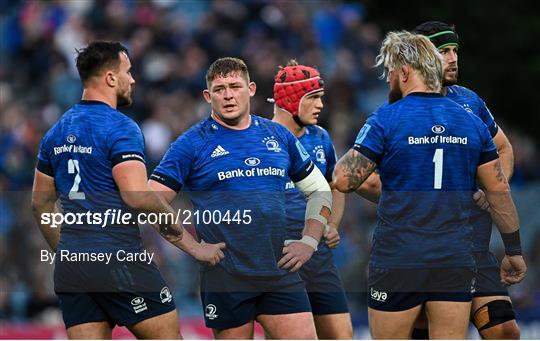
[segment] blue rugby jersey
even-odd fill
[[[135,214],[124,204],[112,175],[112,168],[118,163],[129,160],[138,160],[144,162],[144,140],[140,129],[134,121],[103,102],[83,100],[68,110],[44,136],[39,149],[37,169],[44,173],[53,177],[64,213],[99,213],[103,223],[93,217],[89,219],[85,218],[73,224],[66,224],[62,226],[59,248],[74,251],[95,250],[99,251],[126,250],[139,250],[142,246],[138,227],[133,220],[127,225],[119,224],[109,216],[105,222],[105,212],[109,210],[130,214],[134,220]]]
[[[463,106],[465,110],[479,117],[489,129],[492,137],[496,135],[498,131],[498,127],[491,113],[482,99],[473,91],[467,88],[458,85],[448,86],[447,98],[451,99],[455,102]],[[478,207],[473,208],[473,217],[470,218],[474,229],[473,236],[474,251],[479,252],[485,252],[489,250],[489,247],[493,223],[490,214]]]
[[[488,130],[480,119],[464,110],[461,106],[439,94],[429,93],[413,93],[394,103],[381,107],[370,116],[358,135],[354,148],[373,161],[377,163],[382,183],[382,192],[378,208],[378,222],[373,238],[371,264],[378,267],[397,268],[473,266],[472,249],[472,227],[470,223],[471,211],[475,206],[471,196],[476,188],[475,178],[478,165],[497,159],[498,155]]]
[[[311,159],[325,177],[329,183],[332,181],[332,174],[334,170],[337,158],[335,150],[331,139],[327,131],[323,128],[316,125],[306,126],[305,133],[301,136],[298,139],[309,154]],[[300,192],[295,188],[293,180],[289,180],[286,184],[286,210],[288,233],[291,239],[300,239],[305,221],[306,199],[303,193]],[[326,244],[322,240],[318,248],[327,248]]]
[[[308,154],[297,139],[287,129],[272,121],[252,115],[250,127],[242,130],[235,130],[222,126],[210,117],[193,126],[173,143],[158,166],[150,177],[175,191],[186,190],[193,204],[193,214],[200,214],[194,220],[199,238],[209,243],[226,242],[225,259],[218,263],[230,273],[252,276],[283,275],[288,271],[277,268],[277,263],[282,256],[283,243],[286,238],[286,231],[284,189],[288,177],[297,182],[306,177],[312,170],[314,166]],[[228,210],[232,214],[239,212],[243,218],[248,210],[248,218],[230,222],[213,219],[199,219],[205,211],[224,217]]]

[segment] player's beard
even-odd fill
[[[124,106],[128,106],[132,104],[131,92],[128,90],[122,94],[117,94],[117,106],[120,107]]]
[[[443,78],[443,82],[442,85],[445,86],[450,86],[454,85],[458,83],[458,75],[456,71],[455,77],[448,78],[446,77]]]
[[[390,90],[388,96],[389,105],[403,98],[403,94],[400,88],[399,78],[396,77],[391,79],[390,80],[389,86]]]
[[[449,76],[443,75],[443,80],[442,85],[445,86],[450,86],[454,85],[458,83],[458,74],[459,70],[456,70],[454,76]]]
[[[397,84],[396,86],[392,87],[390,87],[390,92],[389,90],[388,98],[389,104],[391,104],[403,98],[403,94],[401,90]]]

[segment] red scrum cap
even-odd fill
[[[294,117],[298,116],[299,108],[301,100],[307,95],[324,90],[323,84],[324,84],[319,72],[314,68],[302,65],[292,65],[281,68],[275,77],[275,82],[273,91],[275,104],[279,107],[291,113]]]

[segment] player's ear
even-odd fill
[[[253,97],[255,95],[256,91],[256,84],[254,82],[250,82],[248,85],[250,97]]]
[[[115,74],[111,71],[107,71],[105,75],[105,81],[109,87],[115,87],[117,84],[117,78]]]
[[[208,89],[204,89],[206,90],[203,90],[203,98],[204,98],[206,102],[210,104],[211,103],[211,99],[210,92]]]
[[[411,70],[409,65],[403,65],[400,69],[400,75],[403,82],[406,82],[408,80]]]

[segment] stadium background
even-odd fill
[[[209,114],[209,107],[202,101],[201,92],[205,85],[204,74],[211,61],[222,56],[239,56],[245,59],[258,89],[252,104],[252,112],[271,118],[272,106],[265,101],[272,93],[273,78],[278,66],[291,57],[319,68],[326,82],[325,104],[321,124],[329,130],[340,156],[347,150],[367,115],[386,99],[387,84],[377,78],[380,71],[371,67],[381,39],[387,30],[410,29],[423,21],[436,19],[455,24],[462,40],[460,52],[460,82],[478,92],[485,100],[512,143],[516,159],[512,189],[520,214],[529,272],[527,280],[511,289],[524,338],[540,338],[540,163],[538,148],[540,143],[540,115],[535,86],[540,76],[540,55],[537,38],[540,34],[540,21],[531,1],[493,3],[485,0],[472,2],[447,1],[436,5],[430,1],[416,1],[408,7],[404,1],[343,2],[339,1],[130,1],[126,0],[84,1],[0,1],[0,338],[38,338],[65,337],[52,286],[52,267],[40,263],[38,251],[46,246],[30,214],[29,199],[38,144],[43,134],[67,108],[80,99],[81,88],[74,64],[74,49],[93,39],[120,40],[129,48],[136,82],[133,107],[121,109],[140,124],[145,135],[149,170],[158,162],[171,141],[198,120]],[[347,289],[357,338],[368,338],[365,299],[366,265],[375,218],[374,206],[350,195],[342,227],[342,242],[335,255]],[[203,327],[197,291],[198,267],[189,257],[169,246],[151,230],[143,228],[146,246],[159,254],[158,263],[180,307],[184,336],[188,338],[211,337]],[[495,232],[492,244],[501,255],[500,238]],[[115,336],[124,337],[125,331],[117,330]]]

